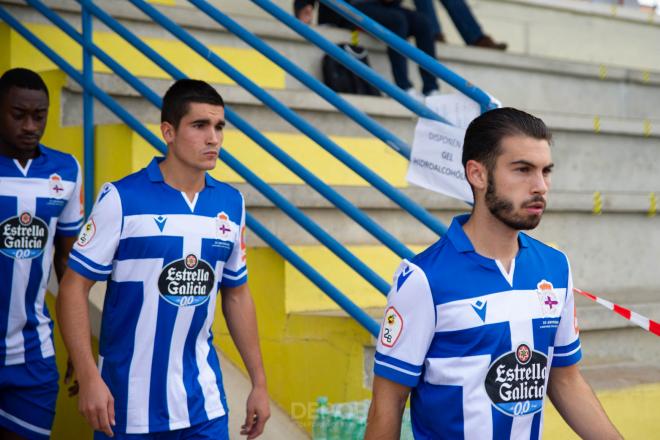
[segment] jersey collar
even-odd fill
[[[159,157],[154,157],[147,167],[146,170],[150,181],[155,182],[164,182],[164,178],[160,169],[159,164],[166,158],[161,156]],[[210,187],[215,187],[216,185],[214,179],[207,173],[205,173],[205,186]]]
[[[463,230],[463,225],[470,219],[470,214],[455,216],[447,232],[447,237],[452,243],[458,252],[462,253],[471,252],[475,252],[473,245]],[[520,249],[528,247],[528,239],[525,234],[518,232],[518,241]]]

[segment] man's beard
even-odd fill
[[[485,203],[492,215],[506,225],[515,230],[527,230],[534,229],[540,222],[542,215],[535,215],[531,214],[527,215],[514,213],[514,207],[512,202],[508,199],[501,197],[497,194],[496,186],[494,180],[493,173],[489,171],[488,178],[488,184],[487,191],[485,195]],[[545,206],[545,200],[541,195],[536,195],[521,204],[521,209],[532,203],[542,202]]]

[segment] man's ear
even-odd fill
[[[171,123],[164,121],[166,122],[162,122],[160,127],[162,136],[165,141],[165,143],[169,145],[170,144],[174,141],[175,133],[175,129],[172,125]]]
[[[476,193],[476,191],[485,190],[488,184],[488,172],[485,166],[481,163],[477,161],[473,160],[468,160],[465,166],[465,171],[466,177],[468,181],[474,189]]]

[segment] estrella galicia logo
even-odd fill
[[[213,270],[209,263],[200,259],[195,254],[190,254],[183,258],[172,262],[164,267],[159,277],[158,285],[161,296],[167,301],[173,305],[182,307],[187,306],[196,306],[202,304],[208,300],[211,291],[214,285],[215,277]]]
[[[515,351],[509,352],[500,357],[490,365],[485,382],[485,388],[494,407],[503,413],[510,416],[521,416],[536,413],[542,409],[545,392],[545,384],[547,372],[547,357],[543,353],[531,350],[527,344],[520,344]]]
[[[8,257],[16,259],[32,259],[37,257],[43,253],[48,239],[48,226],[45,221],[37,217],[32,216],[29,212],[24,212],[17,216],[13,217],[6,220],[0,224],[0,252]]]

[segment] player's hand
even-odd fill
[[[94,430],[101,431],[112,438],[114,435],[111,427],[115,425],[114,399],[110,391],[100,375],[98,375],[80,383],[79,410]]]
[[[245,422],[241,429],[240,435],[247,435],[247,440],[251,440],[257,437],[263,433],[264,427],[266,422],[270,416],[269,399],[267,391],[265,387],[253,387],[253,388],[247,400],[247,410]]]
[[[68,385],[68,396],[73,397],[79,393],[79,383],[75,376],[75,372],[74,367],[72,361],[70,357],[67,357],[67,366],[64,378],[64,384]]]

